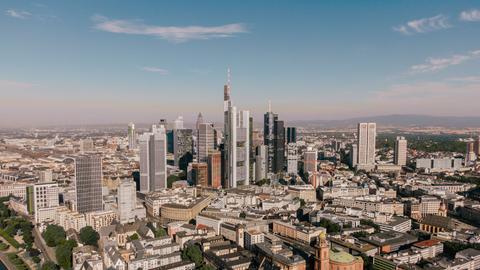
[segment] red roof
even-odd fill
[[[440,241],[433,239],[429,239],[431,240],[426,240],[415,243],[414,246],[420,248],[425,248],[430,247],[436,245],[440,243]]]

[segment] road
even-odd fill
[[[33,231],[34,240],[36,247],[40,249],[46,260],[53,261],[51,262],[57,263],[55,255],[54,250],[53,248],[47,246],[44,240],[41,236],[40,231],[39,233],[38,228],[35,227]]]

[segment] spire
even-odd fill
[[[268,100],[268,112],[271,113],[272,112],[271,105],[271,100]]]
[[[231,81],[231,71],[229,67],[227,69],[227,84],[230,89]]]

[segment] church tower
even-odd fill
[[[330,268],[329,261],[330,261],[329,257],[330,249],[328,242],[327,242],[325,233],[321,233],[319,238],[319,242],[318,247],[316,251],[315,261],[315,265],[314,269],[317,270],[329,270]]]

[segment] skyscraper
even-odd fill
[[[192,168],[191,175],[194,187],[196,184],[196,186],[207,187],[208,185],[208,167],[207,163],[201,162],[199,163],[192,163]]]
[[[465,161],[467,164],[471,162],[476,160],[477,157],[475,153],[475,143],[473,142],[467,142],[466,147],[466,154]]]
[[[228,71],[228,78],[227,83],[224,87],[224,170],[224,178],[225,188],[234,188],[238,185],[249,185],[249,111],[241,111],[237,113],[237,109],[232,104],[230,97],[230,71]]]
[[[398,137],[396,138],[394,150],[394,163],[397,165],[401,166],[405,166],[406,165],[407,157],[407,140],[403,137]]]
[[[139,138],[140,158],[140,191],[146,193],[160,190],[167,187],[166,180],[167,176],[166,169],[166,138],[165,127],[162,125],[158,126],[154,125],[152,127],[152,132],[143,133]]]
[[[478,156],[480,156],[480,135],[476,137],[474,141],[474,153]]]
[[[117,190],[117,205],[119,221],[122,224],[134,222],[136,218],[144,218],[146,214],[145,209],[141,204],[137,206],[136,191],[135,182],[130,179],[126,178],[121,180],[120,184]]]
[[[303,155],[304,157],[304,171],[307,172],[312,173],[316,173],[317,171],[317,164],[318,152],[315,150],[310,150],[312,149],[305,151]]]
[[[129,123],[128,128],[127,139],[128,137],[128,148],[131,150],[136,148],[136,134],[135,127],[134,123]]]
[[[294,142],[287,144],[287,173],[290,174],[295,174],[295,176],[298,172],[298,164],[297,147],[296,143],[292,143]]]
[[[357,145],[358,149],[357,154],[358,154],[357,163],[360,165],[375,165],[375,159],[376,127],[376,123],[358,123],[358,140]]]
[[[186,154],[188,153],[193,154],[193,142],[192,138],[193,132],[191,129],[185,129],[181,128],[183,129],[173,129],[173,146],[174,160],[174,164],[175,166],[179,166],[180,159]]]
[[[349,156],[350,160],[350,165],[352,168],[356,166],[358,162],[358,148],[357,144],[352,144],[350,150]]]
[[[221,186],[221,153],[218,151],[214,151],[209,154],[208,159],[208,169],[209,185],[214,188],[217,188]]]
[[[250,171],[250,149],[249,134],[250,136],[249,127],[249,111],[242,110],[238,112],[237,116],[236,149],[237,147],[236,178],[237,185],[249,185],[249,181],[250,179],[249,175]]]
[[[271,110],[270,102],[269,104],[269,111],[264,114],[264,143],[267,147],[268,157],[267,164],[268,168],[268,172],[278,173],[284,170],[285,158],[285,135],[284,122],[279,120],[278,119],[278,115],[273,113]]]
[[[268,170],[267,165],[268,158],[267,147],[264,145],[258,145],[256,149],[255,173],[255,181],[259,181],[263,179],[267,178],[267,174]]]
[[[200,123],[199,126],[197,142],[198,146],[198,161],[201,162],[206,162],[208,158],[209,153],[213,151],[214,149],[215,142],[214,141],[214,129],[213,124],[209,123]]]
[[[75,177],[75,192],[76,190],[75,210],[81,213],[93,212],[103,210],[102,187],[102,157],[99,155],[92,154],[90,155],[78,155],[74,157]]]
[[[296,127],[287,127],[286,131],[287,135],[287,141],[286,139],[287,144],[292,143],[296,143],[297,136],[296,133]]]

